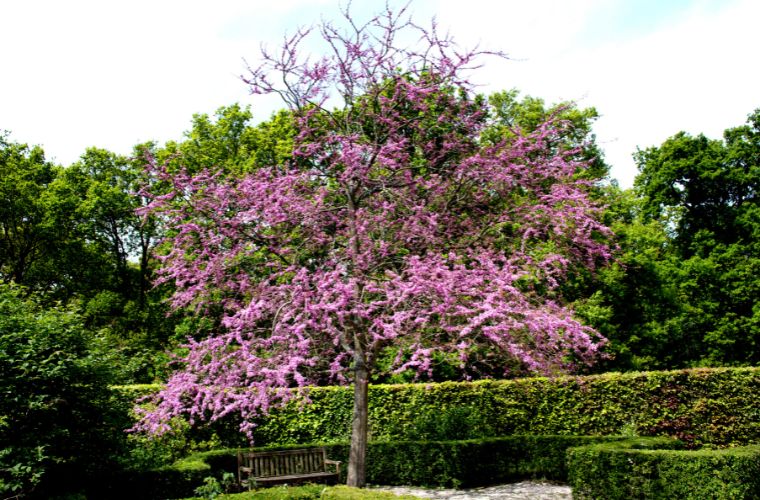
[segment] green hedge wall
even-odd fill
[[[705,499],[724,500],[760,499],[760,446],[755,445],[728,449],[682,450],[664,450],[638,449],[629,442],[599,444],[568,450],[569,481],[573,489],[573,499],[627,500],[633,498],[654,500],[658,499],[701,500]],[[645,444],[642,448],[652,448]]]
[[[464,383],[377,385],[370,387],[370,431],[372,440],[436,440],[477,438],[515,434],[550,435],[607,435],[620,434],[675,437],[695,448],[705,443],[721,446],[760,443],[760,368],[720,368],[602,375],[579,377],[540,378]],[[295,404],[264,419],[255,434],[257,444],[264,445],[340,441],[348,440],[352,405],[352,391],[348,388],[313,388],[310,394],[311,403],[300,408]],[[234,423],[229,421],[216,427],[225,446],[244,446]],[[133,400],[135,395],[157,390],[157,386],[141,386],[137,388],[122,388],[125,398]]]

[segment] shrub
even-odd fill
[[[616,443],[602,443],[568,450],[569,481],[573,489],[573,497],[579,499],[600,499],[611,500],[637,498],[646,499],[687,499],[700,500],[709,498],[719,500],[760,499],[760,445],[717,450],[713,449],[697,450],[652,449],[651,443],[641,443],[635,440]],[[662,443],[654,447],[661,448]]]
[[[561,481],[567,481],[566,453],[567,449],[585,444],[621,440],[619,436],[602,437],[596,436],[509,436],[505,437],[472,440],[427,442],[421,441],[393,442],[370,442],[368,453],[367,478],[372,484],[425,486],[434,487],[476,487],[538,478]]]
[[[68,492],[73,494],[85,485],[87,476],[96,476],[114,466],[113,456],[117,455],[123,442],[120,413],[115,411],[109,390],[110,374],[108,368],[91,354],[91,336],[85,329],[79,315],[73,310],[54,307],[42,308],[16,288],[0,283],[0,493],[1,497],[31,494],[41,497]]]

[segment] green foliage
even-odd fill
[[[610,166],[604,162],[603,153],[596,143],[596,137],[592,130],[594,122],[600,117],[595,108],[579,108],[574,102],[563,102],[547,106],[543,99],[530,96],[519,98],[520,94],[517,88],[492,94],[488,98],[491,113],[490,126],[482,133],[482,139],[487,143],[495,143],[504,138],[514,138],[516,130],[533,131],[541,124],[550,119],[563,120],[568,126],[562,138],[562,143],[555,146],[567,149],[580,149],[578,158],[590,162],[590,167],[583,175],[593,182],[607,178]]]
[[[439,441],[461,439],[474,439],[498,435],[498,431],[490,427],[487,422],[483,422],[477,408],[469,406],[447,408],[442,411],[430,411],[420,414],[411,427],[407,429],[405,438],[432,441]]]
[[[236,483],[234,474],[226,472],[221,475],[221,481],[213,476],[208,476],[204,479],[204,483],[194,490],[195,494],[204,499],[213,500],[226,491],[230,491]]]
[[[37,294],[38,300],[51,305],[58,303],[78,305],[87,329],[100,330],[102,341],[99,354],[119,369],[116,375],[122,383],[154,380],[162,375],[156,365],[164,362],[162,355],[173,326],[165,317],[166,307],[160,303],[161,290],[150,291],[151,270],[148,257],[158,230],[153,222],[140,220],[134,210],[146,201],[134,195],[142,171],[140,163],[101,149],[90,148],[71,166],[64,169],[46,161],[41,148],[10,142],[4,135],[0,137],[0,220],[0,282],[18,284]]]
[[[367,478],[370,483],[378,484],[465,488],[506,483],[538,478],[562,481],[567,480],[567,468],[565,464],[565,455],[568,448],[601,441],[618,440],[622,437],[552,436],[538,436],[516,435],[497,438],[457,441],[433,441],[371,442],[368,450],[367,465]]]
[[[111,405],[109,387],[110,375],[106,367],[90,353],[88,335],[75,311],[63,308],[41,308],[31,300],[22,298],[20,289],[0,284],[0,447],[0,491],[4,496],[23,495],[32,492],[41,496],[67,489],[82,488],[87,476],[96,475],[114,465],[113,459],[123,440],[118,423],[119,415]]]
[[[574,498],[611,500],[636,498],[653,499],[754,499],[760,497],[760,446],[752,446],[715,450],[710,449],[694,451],[675,450],[667,443],[642,443],[640,439],[626,442],[597,444],[568,450],[568,465]]]
[[[669,436],[678,438],[695,447],[706,444],[730,446],[760,443],[760,368],[706,369],[676,371],[596,375],[583,377],[539,378],[502,381],[454,382],[423,384],[371,385],[369,391],[369,436],[373,441],[473,439],[516,434],[547,435],[614,435]],[[293,402],[287,408],[275,411],[261,422],[255,433],[256,445],[293,445],[316,442],[340,442],[348,440],[352,403],[350,388],[312,388],[309,394],[310,404]],[[220,422],[210,427],[184,431],[182,449],[190,449],[194,440],[207,442],[212,434],[224,446],[242,446],[241,437],[233,421]],[[142,391],[157,390],[159,386],[143,386]]]
[[[370,386],[370,445],[368,453],[368,480],[373,483],[448,486],[468,486],[538,477],[562,480],[566,478],[565,451],[588,442],[621,440],[626,436],[670,436],[682,438],[683,445],[667,440],[643,440],[647,447],[716,446],[760,443],[760,368],[725,368],[575,377],[522,379],[509,381],[480,381],[472,383],[413,384]],[[327,442],[328,456],[345,462],[348,456],[347,435],[351,407],[350,388],[314,388],[310,393],[311,405],[300,406],[296,403],[262,421],[257,431],[258,443],[275,448],[304,446],[313,442]],[[195,487],[207,475],[235,471],[235,451],[219,451],[197,454],[164,469],[157,483],[177,487],[193,478]],[[133,395],[156,389],[154,385],[131,389]],[[624,446],[643,447],[641,438]],[[480,438],[453,441],[464,436]],[[185,437],[192,442],[192,430]],[[505,437],[487,437],[491,435],[513,435]],[[592,434],[596,437],[575,437]]]
[[[532,478],[546,478],[556,480],[567,480],[568,474],[565,459],[567,449],[594,443],[618,441],[625,438],[618,436],[509,436],[497,438],[457,441],[419,441],[369,442],[367,459],[367,481],[372,484],[444,487],[470,487],[509,482]],[[130,481],[131,495],[146,498],[176,498],[187,494],[200,484],[209,486],[202,491],[216,492],[215,477],[235,471],[237,448],[195,454],[179,461],[171,466],[135,474]],[[344,478],[349,450],[348,442],[326,444],[328,458],[342,461]],[[257,448],[264,450],[275,450],[301,447],[305,445]],[[262,491],[277,492],[276,488]]]
[[[599,371],[669,369],[702,366],[751,366],[760,363],[760,310],[756,305],[760,290],[760,210],[758,192],[760,181],[760,114],[759,110],[751,114],[746,125],[726,130],[722,141],[680,132],[659,146],[639,151],[636,156],[640,171],[633,190],[622,191],[613,185],[603,188],[607,209],[604,222],[615,232],[619,249],[615,263],[595,276],[579,276],[566,296],[574,297],[577,314],[611,340],[607,350],[613,357],[595,368]]]
[[[328,490],[324,485],[310,484],[297,486],[280,486],[241,493],[223,496],[222,499],[239,500],[282,500],[289,499],[304,500],[321,499],[326,497],[322,495]],[[365,498],[360,495],[355,498]]]
[[[681,260],[674,255],[667,226],[659,221],[644,221],[641,215],[643,202],[632,190],[622,191],[613,186],[607,189],[606,198],[610,204],[606,214],[606,222],[616,235],[616,241],[620,248],[616,262],[604,269],[590,282],[585,284],[589,289],[588,296],[577,301],[575,306],[578,314],[611,341],[607,351],[613,358],[599,365],[599,371],[620,370],[653,370],[688,365],[689,361],[700,359],[704,354],[695,350],[694,330],[678,319],[686,316],[688,304],[678,290],[681,274]]]
[[[419,497],[411,495],[396,495],[392,493],[383,491],[374,491],[370,489],[361,489],[345,486],[334,486],[324,489],[321,498],[328,500],[351,500],[355,499],[360,500],[412,500]]]
[[[621,248],[618,269],[603,272],[597,284],[597,304],[611,313],[608,317],[587,318],[610,336],[617,359],[601,368],[644,369],[696,366],[755,365],[760,361],[760,310],[756,307],[760,292],[760,209],[758,191],[760,184],[760,109],[750,115],[746,125],[726,130],[722,141],[680,132],[659,146],[640,151],[635,155],[641,172],[635,182],[635,191],[626,193],[610,191],[611,209],[608,213]]]
[[[760,369],[702,369],[667,372],[630,373],[580,377],[543,378],[465,383],[382,385],[369,386],[369,424],[371,439],[378,440],[419,439],[444,437],[454,439],[522,434],[611,435],[624,431],[646,435],[674,436],[696,446],[701,444],[732,445],[760,442]],[[264,419],[255,434],[258,444],[282,444],[345,440],[350,421],[350,389],[332,388],[315,388],[309,394],[312,404],[301,407],[295,404]],[[437,416],[441,431],[432,431]]]
[[[126,434],[126,441],[119,457],[120,468],[130,471],[151,470],[169,466],[182,458],[192,454],[220,447],[222,442],[220,435],[224,436],[226,444],[243,445],[243,440],[237,428],[232,432],[224,422],[213,428],[192,428],[186,421],[175,419],[172,430],[160,436],[150,436],[134,433]],[[113,391],[116,396],[112,399],[111,404],[115,412],[122,416],[121,430],[130,428],[136,420],[134,409],[137,402],[159,390],[160,386],[155,384],[144,384],[140,385],[114,386]]]
[[[212,119],[208,114],[197,114],[193,116],[191,129],[185,133],[185,140],[178,143],[169,142],[159,156],[168,158],[172,154],[178,154],[177,160],[170,163],[186,168],[189,172],[196,173],[204,169],[220,170],[228,175],[238,176],[255,170],[263,166],[283,165],[290,161],[295,130],[291,113],[284,111],[276,113],[268,120],[256,126],[251,125],[253,116],[249,108],[241,108],[239,103],[217,109]]]
[[[329,486],[308,484],[301,486],[280,486],[242,493],[221,496],[220,499],[228,500],[412,500],[419,497],[409,495],[396,495],[392,493],[383,491],[374,491],[370,489],[362,489],[345,486]]]
[[[60,174],[60,169],[45,159],[44,151],[39,147],[8,141],[8,133],[0,133],[0,282],[7,283],[11,281],[40,290],[45,289],[48,282],[61,283],[66,281],[55,265],[55,243],[64,244],[69,226],[70,215],[54,209],[50,186]]]
[[[150,253],[160,232],[154,220],[140,218],[135,211],[148,201],[135,194],[142,179],[142,161],[139,156],[131,159],[101,149],[89,148],[77,162],[65,169],[56,186],[57,192],[65,194],[77,222],[74,237],[79,241],[83,241],[103,260],[97,266],[103,276],[100,283],[88,283],[79,289],[71,290],[68,298],[80,301],[87,326],[99,331],[99,353],[118,369],[116,375],[119,383],[142,382],[163,379],[166,357],[162,355],[173,333],[174,322],[166,318],[167,307],[162,302],[163,289],[151,289],[152,274]],[[85,261],[85,265],[92,266],[92,262]]]

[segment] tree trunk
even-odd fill
[[[351,442],[349,459],[347,485],[355,487],[364,487],[366,483],[366,457],[368,434],[368,369],[362,355],[356,355],[354,370],[354,399]]]

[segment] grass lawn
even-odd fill
[[[401,499],[406,500],[418,499],[419,497],[409,495],[397,496],[390,492],[367,489],[361,489],[344,486],[331,486],[309,484],[301,486],[281,486],[256,490],[235,494],[226,494],[217,496],[217,500],[321,500],[397,500]]]

